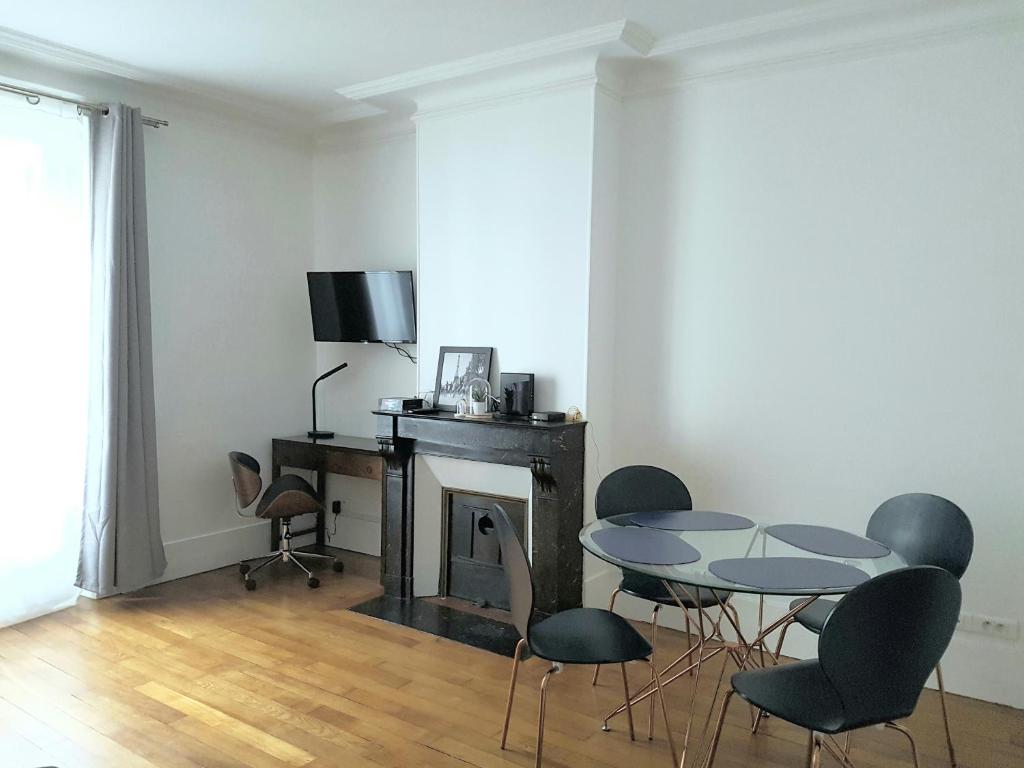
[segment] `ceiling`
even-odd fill
[[[155,80],[214,93],[233,100],[246,99],[262,109],[283,108],[319,117],[329,113],[345,103],[337,89],[626,19],[640,25],[657,40],[760,15],[828,3],[835,0],[92,0],[87,3],[77,0],[0,0],[0,47],[30,36],[149,75]]]

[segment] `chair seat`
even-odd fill
[[[548,661],[572,664],[594,664],[617,663],[649,658],[652,649],[648,641],[623,618],[607,610],[590,608],[575,608],[558,613],[531,626],[529,632],[529,643],[532,653]]]
[[[257,507],[256,516],[263,518],[288,517],[317,512],[322,508],[314,489],[306,480],[296,475],[283,475],[272,483],[264,494]]]
[[[624,570],[622,579],[618,588],[625,593],[646,600],[664,605],[676,605],[676,601],[666,588],[664,583],[659,579],[633,571]],[[697,594],[701,607],[708,608],[717,606],[720,599],[723,604],[730,598],[732,593],[728,591],[699,588]],[[692,586],[685,589],[678,588],[679,601],[688,609],[693,609],[697,607],[690,595],[695,591]]]
[[[819,635],[828,617],[837,604],[837,601],[819,598],[795,615],[795,621],[810,631]],[[790,610],[796,609],[806,598],[802,598],[793,601],[790,605]]]
[[[732,675],[732,686],[741,697],[771,714],[799,726],[825,733],[836,733],[848,729],[842,702],[818,661],[814,659],[762,669],[740,672]]]

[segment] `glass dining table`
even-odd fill
[[[821,526],[796,524],[760,525],[745,516],[710,511],[668,510],[614,516],[588,523],[578,535],[583,548],[604,562],[661,580],[682,611],[687,598],[697,631],[696,643],[661,671],[663,686],[691,673],[694,683],[679,766],[687,765],[687,751],[696,756],[691,764],[698,765],[706,758],[708,728],[730,659],[737,671],[778,663],[781,643],[772,651],[766,638],[788,625],[796,614],[821,596],[840,596],[873,577],[907,565],[901,556],[883,545],[848,532]],[[728,658],[719,669],[713,696],[698,739],[694,726],[702,666],[721,653]],[[744,631],[734,595],[747,594],[757,605],[756,627]],[[782,615],[765,624],[765,596],[793,597]],[[653,696],[653,679],[629,699],[632,706]],[[626,710],[625,702],[605,717],[605,731],[610,720]],[[752,711],[752,726],[755,731],[762,714]]]

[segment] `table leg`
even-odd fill
[[[273,552],[278,550],[281,545],[281,527],[280,518],[275,517],[271,518],[270,545],[268,551]],[[272,481],[279,479],[281,476],[281,464],[274,458],[272,458]]]
[[[316,526],[315,540],[317,545],[322,546],[326,544],[326,511],[324,506],[316,515]],[[316,471],[317,479],[317,494],[322,505],[326,505],[327,501],[327,473],[321,469]]]

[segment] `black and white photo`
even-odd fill
[[[445,411],[455,411],[457,403],[463,399],[469,399],[469,385],[472,380],[477,378],[489,380],[492,353],[494,348],[486,347],[441,347],[439,355],[435,387],[434,408]]]

